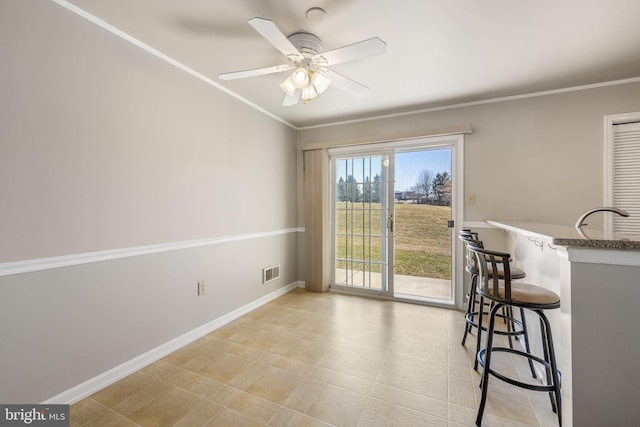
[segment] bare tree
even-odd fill
[[[427,203],[432,184],[433,174],[430,170],[424,169],[418,174],[416,184],[412,190],[419,195],[419,203]]]

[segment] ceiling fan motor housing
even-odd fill
[[[300,33],[295,33],[289,36],[288,39],[305,58],[309,59],[316,55],[322,51],[322,43],[320,39],[316,36],[312,34],[303,32],[298,32]]]

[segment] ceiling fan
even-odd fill
[[[262,68],[218,74],[218,78],[225,80],[238,79],[295,70],[279,85],[286,94],[282,105],[288,106],[297,104],[299,100],[308,101],[325,91],[331,84],[336,87],[359,97],[363,96],[368,92],[369,88],[334,71],[330,70],[327,66],[358,60],[383,53],[386,49],[386,43],[379,38],[375,37],[322,53],[322,44],[320,38],[310,33],[300,32],[285,36],[271,20],[256,17],[247,21],[251,26],[276,48],[285,55],[289,63]]]

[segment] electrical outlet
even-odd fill
[[[475,203],[475,193],[468,193],[467,196],[467,205],[474,205]]]
[[[205,293],[205,283],[203,282],[198,282],[197,293],[198,296],[203,296]]]

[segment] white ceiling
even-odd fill
[[[236,94],[296,127],[301,127],[517,95],[640,77],[640,0],[261,0],[69,0],[73,4],[220,84]],[[285,63],[283,55],[257,33],[246,21],[253,17],[272,19],[285,35],[301,31],[314,33],[322,39],[325,51],[376,36],[387,42],[387,53],[356,62],[335,65],[332,69],[369,87],[369,95],[359,99],[332,87],[311,102],[288,107],[281,106],[284,95],[279,86],[287,73],[230,81],[217,80],[218,73],[270,66]],[[316,6],[324,8],[328,16],[318,24],[309,23],[304,15],[307,9]],[[54,0],[64,5],[65,0]]]

